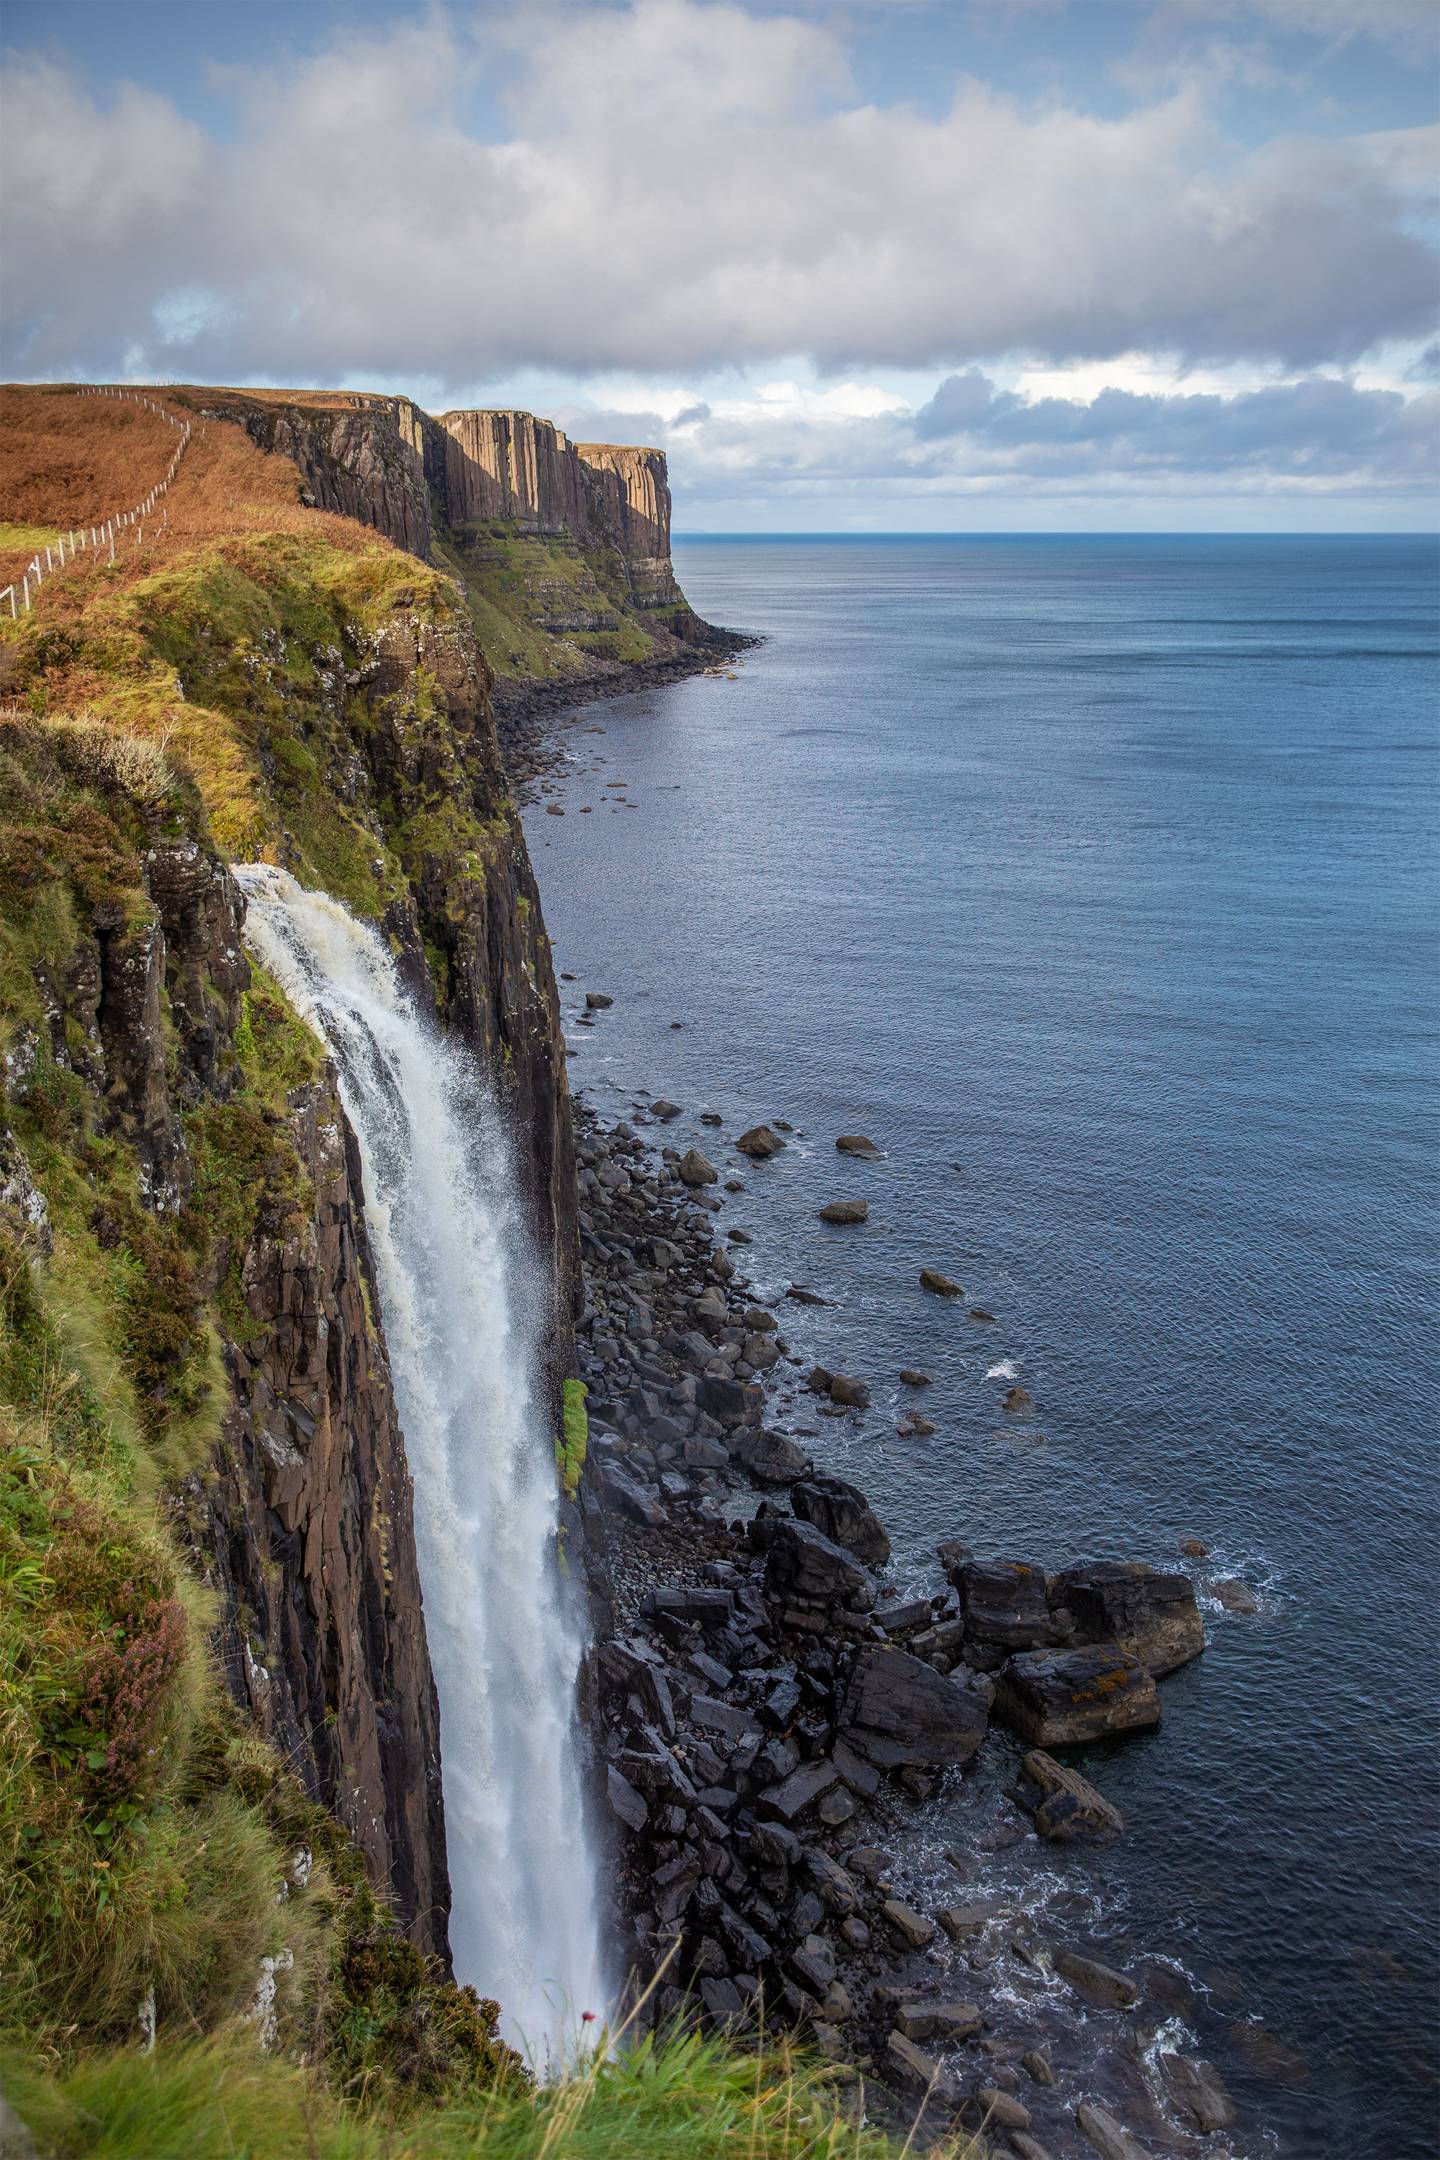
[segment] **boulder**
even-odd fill
[[[850,1554],[807,1521],[783,1519],[775,1524],[765,1563],[764,1590],[768,1601],[784,1605],[795,1601],[818,1606],[844,1605],[853,1609],[868,1609],[875,1601],[875,1584],[867,1569]]]
[[[1132,1978],[1098,1961],[1076,1952],[1062,1951],[1054,1957],[1054,1970],[1077,1993],[1098,2008],[1134,2008],[1139,2001],[1140,1990]]]
[[[1162,1706],[1152,1677],[1137,1658],[1112,1643],[1058,1651],[1036,1649],[1012,1656],[997,1678],[994,1708],[996,1719],[1035,1747],[1052,1748],[1159,1725]]]
[[[1101,2160],[1150,2160],[1148,2150],[1107,2111],[1090,2103],[1082,2103],[1076,2110],[1076,2124]]]
[[[901,2004],[896,2012],[896,2028],[908,2039],[915,2041],[939,2041],[950,2047],[980,2031],[982,2019],[978,2006],[966,2002],[918,2000]]]
[[[1218,2071],[1207,2061],[1162,2051],[1158,2059],[1159,2068],[1178,2111],[1203,2135],[1233,2126],[1237,2118],[1235,2104]]]
[[[680,1179],[688,1187],[697,1188],[718,1182],[718,1171],[698,1150],[691,1148],[682,1158],[677,1167]]]
[[[936,1295],[948,1298],[956,1298],[964,1295],[962,1286],[940,1270],[927,1267],[920,1270],[919,1281],[922,1288]]]
[[[932,1382],[932,1375],[920,1368],[901,1368],[899,1378],[902,1384],[914,1388],[929,1386]]]
[[[606,1503],[631,1519],[652,1528],[662,1528],[669,1522],[665,1510],[651,1494],[612,1463],[606,1463],[601,1470],[601,1489]]]
[[[987,1723],[987,1702],[980,1690],[959,1675],[941,1675],[923,1661],[895,1647],[874,1645],[858,1650],[842,1701],[838,1723],[845,1742],[859,1755],[882,1769],[968,1763],[979,1748]]]
[[[1203,1540],[1193,1536],[1184,1536],[1178,1542],[1178,1550],[1182,1557],[1203,1558],[1208,1556],[1209,1548]]]
[[[835,1374],[830,1377],[828,1392],[832,1401],[838,1405],[863,1409],[869,1406],[870,1398],[868,1387],[856,1378],[841,1374]]]
[[[958,2106],[960,2093],[954,2078],[899,2030],[890,2032],[886,2043],[884,2065],[886,2072],[899,2083],[950,2107]]]
[[[838,1772],[832,1762],[819,1761],[803,1765],[780,1783],[761,1794],[757,1805],[763,1813],[776,1817],[786,1824],[792,1823],[814,1806],[838,1781]]]
[[[898,1898],[890,1897],[883,1901],[880,1908],[883,1919],[898,1937],[913,1949],[926,1949],[935,1939],[937,1931],[934,1922]]]
[[[778,1153],[787,1143],[767,1125],[760,1124],[740,1135],[734,1143],[738,1151],[755,1160],[766,1160]]]
[[[811,1459],[799,1443],[787,1436],[762,1428],[742,1428],[734,1435],[733,1455],[759,1484],[775,1487],[791,1486],[811,1470]]]
[[[819,1219],[827,1224],[844,1225],[864,1223],[868,1218],[868,1203],[863,1200],[840,1200],[825,1205],[819,1211]]]
[[[1028,1563],[1007,1559],[984,1561],[966,1558],[955,1570],[946,1570],[959,1596],[967,1639],[1013,1650],[1037,1648],[1055,1641],[1045,1573]]]
[[[868,1160],[880,1159],[881,1151],[867,1136],[855,1134],[845,1134],[837,1137],[835,1144],[837,1150],[851,1157]]]
[[[1259,1602],[1254,1592],[1245,1584],[1237,1579],[1214,1580],[1207,1586],[1210,1594],[1231,1614],[1253,1615],[1259,1612]]]
[[[758,1424],[763,1402],[763,1392],[756,1386],[706,1374],[696,1383],[696,1408],[726,1427]]]
[[[1064,1607],[1073,1619],[1075,1641],[1085,1643],[1115,1642],[1138,1658],[1153,1676],[1161,1676],[1190,1661],[1205,1648],[1204,1628],[1191,1580],[1181,1573],[1163,1573],[1141,1563],[1109,1562],[1073,1567],[1051,1579],[1051,1602]]]
[[[817,1474],[792,1487],[789,1500],[794,1513],[820,1530],[828,1538],[870,1565],[882,1565],[890,1556],[891,1544],[880,1520],[860,1490],[840,1478]]]
[[[1002,1407],[1004,1411],[1013,1413],[1031,1407],[1033,1399],[1027,1390],[1016,1384],[1008,1390],[1003,1400]]]
[[[1031,2120],[1030,2111],[1015,2096],[996,2086],[980,2086],[975,2095],[975,2103],[987,2128],[1024,2131],[1029,2127]]]
[[[585,1005],[588,1010],[604,1010],[612,1008],[614,1001],[612,996],[595,991],[587,991],[585,995]]]
[[[665,1122],[669,1122],[681,1114],[681,1106],[661,1097],[652,1101],[650,1107],[653,1116]]]
[[[649,1816],[649,1807],[644,1797],[612,1764],[607,1770],[607,1785],[609,1801],[613,1812],[631,1830],[638,1833],[645,1827]]]
[[[1024,1757],[1013,1798],[1031,1817],[1038,1834],[1059,1842],[1108,1842],[1123,1831],[1123,1815],[1080,1772],[1060,1763],[1042,1750],[1033,1750]]]

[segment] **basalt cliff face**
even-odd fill
[[[463,580],[477,631],[505,699],[522,696],[539,684],[575,691],[621,683],[637,670],[671,672],[695,665],[734,643],[694,614],[675,578],[670,547],[671,502],[665,456],[655,448],[572,442],[553,423],[522,411],[462,409],[431,417],[407,399],[347,393],[258,393],[208,389],[180,393],[202,413],[238,423],[261,448],[289,457],[301,472],[308,500],[371,526],[428,562],[450,569]]]
[[[358,1157],[330,1068],[277,987],[245,958],[242,897],[226,859],[276,861],[384,930],[414,991],[473,1052],[478,1080],[508,1108],[535,1245],[544,1258],[556,1382],[567,1361],[579,1278],[571,1114],[556,991],[535,882],[497,746],[488,667],[454,577],[334,521],[260,509],[111,576],[83,571],[0,641],[2,688],[15,702],[0,738],[0,1245],[46,1222],[46,1251],[26,1250],[58,1315],[94,1309],[78,1379],[137,1441],[137,1477],[162,1481],[169,1528],[209,1587],[224,1686],[308,1794],[334,1811],[416,1945],[444,1957],[448,1906],[438,1716],[425,1636],[408,1473],[369,1256]],[[275,404],[263,409],[287,455],[357,506],[423,540],[413,463],[388,415],[307,419]],[[227,427],[210,425],[191,451],[193,496],[264,495],[269,467]],[[5,1449],[7,1312],[0,1312],[0,1456]]]

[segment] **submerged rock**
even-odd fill
[[[1007,1412],[1016,1412],[1031,1407],[1033,1399],[1027,1390],[1021,1386],[1015,1384],[1007,1392],[1003,1400],[1002,1408]]]
[[[1140,2000],[1140,1989],[1130,1976],[1078,1952],[1062,1951],[1054,1957],[1054,1970],[1076,1992],[1095,2006],[1106,2008],[1134,2008]]]
[[[1101,2160],[1150,2160],[1148,2150],[1107,2111],[1090,2103],[1082,2103],[1076,2110],[1076,2124]]]
[[[1235,2103],[1218,2071],[1205,2060],[1163,2051],[1159,2057],[1159,2067],[1175,2107],[1203,2136],[1232,2126],[1238,2117]]]

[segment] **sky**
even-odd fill
[[[513,404],[551,416],[575,438],[654,443],[668,452],[678,531],[1417,531],[1440,525],[1440,7],[1418,0],[422,0],[0,0],[0,372],[7,380],[122,379],[402,390],[430,409]]]

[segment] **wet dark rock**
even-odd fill
[[[1212,1582],[1207,1586],[1211,1595],[1215,1597],[1225,1610],[1233,1614],[1251,1616],[1259,1612],[1259,1601],[1254,1592],[1245,1584],[1237,1579],[1220,1579]]]
[[[681,1106],[662,1098],[656,1098],[650,1105],[651,1112],[658,1119],[668,1122],[681,1115]]]
[[[795,1514],[818,1528],[825,1536],[870,1565],[882,1565],[891,1555],[890,1541],[878,1516],[858,1488],[837,1477],[817,1474],[792,1487],[789,1501]]]
[[[880,1909],[881,1917],[894,1933],[912,1949],[927,1948],[935,1939],[937,1931],[935,1923],[902,1900],[890,1896],[882,1902]]]
[[[806,1853],[804,1865],[817,1895],[828,1913],[837,1917],[844,1917],[856,1911],[859,1903],[859,1892],[853,1878],[839,1863],[818,1847]]]
[[[927,1267],[920,1270],[919,1281],[922,1288],[936,1295],[947,1298],[956,1298],[965,1295],[962,1286],[939,1269]]]
[[[821,1761],[803,1765],[777,1786],[760,1794],[758,1805],[762,1812],[777,1817],[789,1825],[807,1813],[836,1782],[838,1774],[832,1762]]]
[[[1101,2160],[1149,2160],[1148,2150],[1107,2111],[1090,2103],[1083,2103],[1077,2108],[1075,2118],[1077,2125]]]
[[[1161,1705],[1152,1677],[1134,1656],[1111,1643],[1060,1651],[1035,1650],[1019,1653],[1008,1661],[998,1677],[994,1705],[995,1718],[1033,1745],[1044,1748],[1079,1743],[1113,1734],[1152,1727],[1160,1723]]]
[[[601,1487],[607,1502],[623,1514],[651,1528],[663,1528],[669,1519],[665,1510],[651,1493],[613,1463],[606,1463],[601,1470]]]
[[[1038,2050],[1028,2050],[1021,2057],[1021,2065],[1033,2082],[1041,2087],[1052,2088],[1056,2082],[1054,2071],[1046,2055]]]
[[[786,1436],[766,1429],[744,1428],[735,1435],[733,1446],[734,1457],[758,1483],[775,1487],[791,1486],[811,1470],[811,1459],[800,1444]]]
[[[879,1160],[882,1152],[867,1136],[855,1134],[848,1134],[837,1137],[835,1144],[837,1150],[853,1158],[868,1160]]]
[[[677,1173],[682,1182],[689,1187],[696,1188],[717,1182],[718,1173],[712,1164],[696,1149],[690,1149],[682,1158],[677,1168]]]
[[[840,1711],[839,1726],[847,1745],[879,1767],[893,1769],[908,1765],[933,1766],[968,1763],[978,1749],[986,1728],[988,1706],[976,1687],[955,1676],[944,1676],[904,1650],[875,1646],[858,1651]]]
[[[1015,1385],[1008,1390],[1003,1400],[1002,1407],[1004,1411],[1012,1413],[1031,1407],[1033,1399],[1027,1390],[1021,1386]]]
[[[870,1401],[869,1391],[865,1384],[854,1377],[841,1374],[831,1375],[828,1391],[832,1402],[843,1407],[866,1408]]]
[[[969,1309],[967,1317],[972,1321],[981,1324],[994,1325],[998,1324],[996,1315],[984,1308],[976,1306]]]
[[[1123,1815],[1084,1776],[1039,1749],[1025,1755],[1014,1794],[1017,1803],[1030,1815],[1038,1834],[1057,1841],[1109,1842],[1123,1832]]]
[[[940,1924],[952,1941],[959,1943],[978,1935],[1006,1909],[999,1901],[992,1900],[968,1905],[944,1908],[938,1915]]]
[[[955,2107],[959,2104],[960,2092],[955,2080],[937,2061],[897,2030],[888,2035],[885,2048],[884,2069],[901,2086],[926,2095],[945,2106]]]
[[[967,1640],[1014,1649],[1028,1649],[1054,1642],[1054,1634],[1046,1578],[1042,1570],[1019,1560],[980,1561],[968,1557],[947,1574],[958,1592]]]
[[[863,1609],[874,1603],[875,1585],[867,1569],[848,1552],[809,1522],[780,1520],[775,1526],[765,1563],[765,1596],[772,1602],[797,1601],[818,1606],[847,1605]]]
[[[980,2030],[983,2021],[978,2005],[956,2001],[933,2001],[919,2000],[903,2003],[896,2011],[896,2028],[908,2039],[915,2041],[939,2041],[948,2047],[972,2036]]]
[[[610,1009],[614,1003],[614,999],[609,995],[594,991],[588,991],[585,996],[585,1002],[587,1009],[593,1011]]]
[[[804,1305],[819,1307],[827,1306],[831,1302],[808,1286],[793,1283],[787,1287],[785,1294],[787,1298]]]
[[[613,1812],[631,1831],[638,1832],[644,1829],[649,1818],[649,1807],[643,1796],[612,1764],[607,1771],[607,1792]]]
[[[1203,2136],[1233,2126],[1237,2116],[1235,2103],[1218,2071],[1208,2061],[1163,2051],[1158,2057],[1159,2067],[1177,2111]]]
[[[850,1225],[864,1223],[868,1218],[868,1202],[852,1199],[832,1202],[822,1206],[818,1212],[819,1220],[830,1225]]]
[[[752,1384],[739,1382],[706,1374],[698,1382],[696,1392],[696,1407],[724,1427],[758,1424],[763,1404],[763,1396],[760,1389]]]
[[[786,1145],[784,1139],[767,1125],[762,1124],[751,1128],[736,1139],[735,1144],[737,1150],[754,1160],[761,1161],[771,1158]]]
[[[907,1438],[933,1436],[938,1428],[934,1422],[918,1412],[911,1411],[902,1414],[896,1421],[896,1431],[898,1436]]]
[[[997,2085],[979,2087],[974,2097],[974,2103],[988,2129],[1024,2130],[1030,2126],[1031,2118],[1030,2113],[1023,2103]]]
[[[1051,1580],[1051,1598],[1072,1615],[1076,1641],[1093,1643],[1114,1641],[1137,1657],[1155,1677],[1166,1674],[1198,1655],[1204,1649],[1204,1629],[1190,1578],[1178,1573],[1163,1573],[1140,1563],[1094,1563],[1065,1570]]]
[[[1074,1951],[1061,1951],[1055,1955],[1053,1962],[1056,1973],[1077,1993],[1096,2007],[1128,2009],[1136,2006],[1140,1998],[1139,1988],[1132,1978],[1099,1961]]]
[[[932,1375],[923,1369],[913,1368],[901,1368],[899,1375],[900,1381],[907,1386],[917,1388],[932,1385]]]
[[[1203,1540],[1193,1536],[1186,1536],[1179,1539],[1177,1549],[1182,1557],[1203,1558],[1208,1556],[1209,1549]]]

